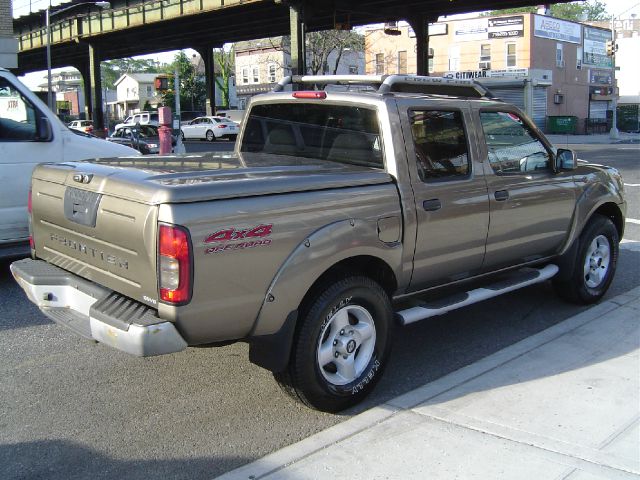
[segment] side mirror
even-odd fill
[[[37,141],[45,142],[49,142],[53,139],[53,135],[52,126],[50,122],[45,116],[39,118],[37,127]]]
[[[577,156],[575,152],[569,149],[563,149],[561,148],[557,150],[555,159],[555,163],[556,171],[562,171],[573,170],[577,168]]]

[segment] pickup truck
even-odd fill
[[[373,389],[389,359],[395,328],[552,278],[560,296],[579,303],[595,303],[605,294],[614,276],[626,210],[622,178],[614,168],[578,162],[573,151],[554,148],[524,114],[474,82],[418,76],[304,76],[285,79],[274,92],[253,98],[234,152],[141,159],[129,158],[41,165],[33,172],[31,201],[32,258],[12,263],[11,271],[30,299],[51,319],[105,345],[139,356],[169,354],[196,345],[222,345],[236,341],[249,342],[249,360],[271,371],[284,390],[308,406],[325,411],[339,411],[358,402]]]

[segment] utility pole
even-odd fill
[[[612,91],[612,126],[610,132],[610,138],[616,141],[619,137],[619,132],[617,128],[617,90],[616,67],[616,55],[617,45],[616,41],[615,18],[613,15],[611,18],[612,51],[611,59],[612,65],[612,80],[613,84]]]

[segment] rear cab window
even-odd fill
[[[418,174],[423,182],[450,180],[458,180],[469,177],[471,173],[471,165],[467,138],[462,112],[457,110],[430,110],[415,109],[408,111]]]
[[[275,155],[286,155],[310,159],[342,163],[383,169],[384,165],[378,116],[375,108],[351,105],[336,105],[328,103],[297,103],[286,103],[262,104],[253,106],[247,119],[240,151],[246,153],[257,153]]]

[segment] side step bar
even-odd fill
[[[519,271],[510,278],[460,294],[420,305],[397,312],[397,317],[402,326],[436,316],[441,315],[453,310],[486,300],[530,285],[543,282],[554,276],[559,270],[558,266],[551,264],[539,269],[528,268]]]

